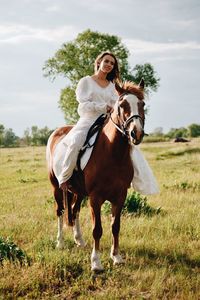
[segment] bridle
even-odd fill
[[[118,110],[117,116],[118,118],[118,125],[113,119],[111,113],[110,114],[110,118],[112,122],[118,131],[120,131],[124,137],[129,138],[128,131],[128,125],[135,119],[139,119],[140,122],[144,133],[144,122],[142,118],[139,114],[136,114],[131,116],[127,119],[126,120],[122,120],[120,117],[121,113],[120,112],[120,107],[119,103],[117,108]],[[118,102],[126,95],[131,94],[126,92],[122,94],[121,94],[118,100]],[[143,134],[142,139],[144,135],[145,134]]]

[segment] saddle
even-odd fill
[[[84,165],[86,165],[89,159],[92,152],[92,150],[97,141],[102,128],[107,118],[107,115],[105,114],[101,114],[92,125],[90,128],[86,137],[86,139],[83,146],[79,152],[78,158],[77,161],[77,167],[78,171],[83,170],[83,168],[85,167],[81,166],[81,159],[84,155],[85,154],[87,149],[90,149],[90,152],[86,159],[87,160],[86,164],[84,161]]]

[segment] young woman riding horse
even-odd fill
[[[144,133],[144,104],[143,83],[139,86],[127,83],[121,87],[115,82],[119,80],[119,73],[117,59],[112,53],[105,52],[98,56],[95,62],[95,75],[83,77],[79,82],[76,91],[76,96],[79,103],[78,110],[80,118],[77,124],[72,129],[72,126],[66,126],[58,129],[53,133],[49,139],[47,147],[47,158],[48,162],[50,179],[54,189],[54,194],[57,204],[58,226],[58,247],[63,248],[63,236],[62,232],[63,222],[63,212],[67,205],[68,209],[68,218],[73,227],[75,241],[80,247],[85,245],[82,236],[79,224],[79,214],[81,202],[84,196],[89,196],[93,223],[93,229],[94,245],[91,257],[91,269],[95,271],[99,271],[103,269],[100,261],[99,250],[99,244],[102,233],[101,218],[101,206],[105,200],[110,200],[112,207],[112,222],[113,244],[111,250],[111,257],[115,264],[123,262],[119,252],[118,240],[120,225],[120,215],[126,197],[127,191],[132,182],[135,189],[146,194],[156,193],[158,189],[153,174],[146,161],[139,150],[134,145],[141,143]],[[83,172],[74,172],[76,165],[79,152],[85,141],[89,129],[94,122],[102,113],[111,115],[101,132],[94,148],[90,159]],[[67,191],[67,203],[64,203],[63,192]],[[137,160],[133,159],[136,153]],[[140,164],[142,165],[142,172],[141,173]]]

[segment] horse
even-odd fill
[[[110,116],[100,132],[89,161],[83,171],[74,171],[72,177],[68,180],[66,193],[62,191],[59,187],[58,181],[53,171],[52,162],[54,150],[57,144],[71,129],[74,126],[66,126],[59,128],[53,132],[49,139],[47,146],[47,156],[50,180],[53,187],[54,195],[57,205],[58,226],[57,243],[57,248],[64,248],[63,232],[64,210],[68,211],[67,218],[68,222],[73,228],[74,241],[78,246],[83,247],[85,246],[79,222],[79,214],[83,198],[88,195],[91,210],[93,229],[93,238],[94,242],[91,257],[91,270],[96,272],[104,270],[100,258],[100,240],[102,235],[101,214],[101,206],[107,200],[111,203],[112,225],[112,242],[110,256],[112,258],[114,265],[123,263],[124,262],[119,252],[120,215],[127,195],[127,191],[130,186],[134,173],[134,167],[131,158],[130,152],[132,147],[141,143],[144,135],[144,123],[145,119],[144,108],[144,81],[142,80],[138,86],[130,82],[126,82],[121,85],[116,84],[115,86],[119,97]]]

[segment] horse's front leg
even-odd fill
[[[77,246],[80,247],[85,247],[86,245],[86,244],[82,236],[82,233],[80,228],[79,217],[79,212],[77,212],[75,220],[74,219],[73,232],[74,240]]]
[[[63,249],[64,247],[63,231],[63,215],[59,215],[61,216],[58,216],[58,226],[57,241],[57,248],[59,249]]]
[[[96,199],[92,198],[90,201],[92,217],[93,225],[93,233],[94,243],[92,252],[91,257],[91,270],[94,271],[98,272],[103,270],[103,267],[100,260],[100,239],[102,235],[101,215],[101,201],[98,200],[100,199],[94,198]]]
[[[124,262],[120,254],[119,253],[119,240],[120,222],[120,218],[123,205],[124,201],[122,201],[118,204],[112,204],[112,232],[113,238],[111,250],[110,256],[114,263],[114,265],[123,263]]]

